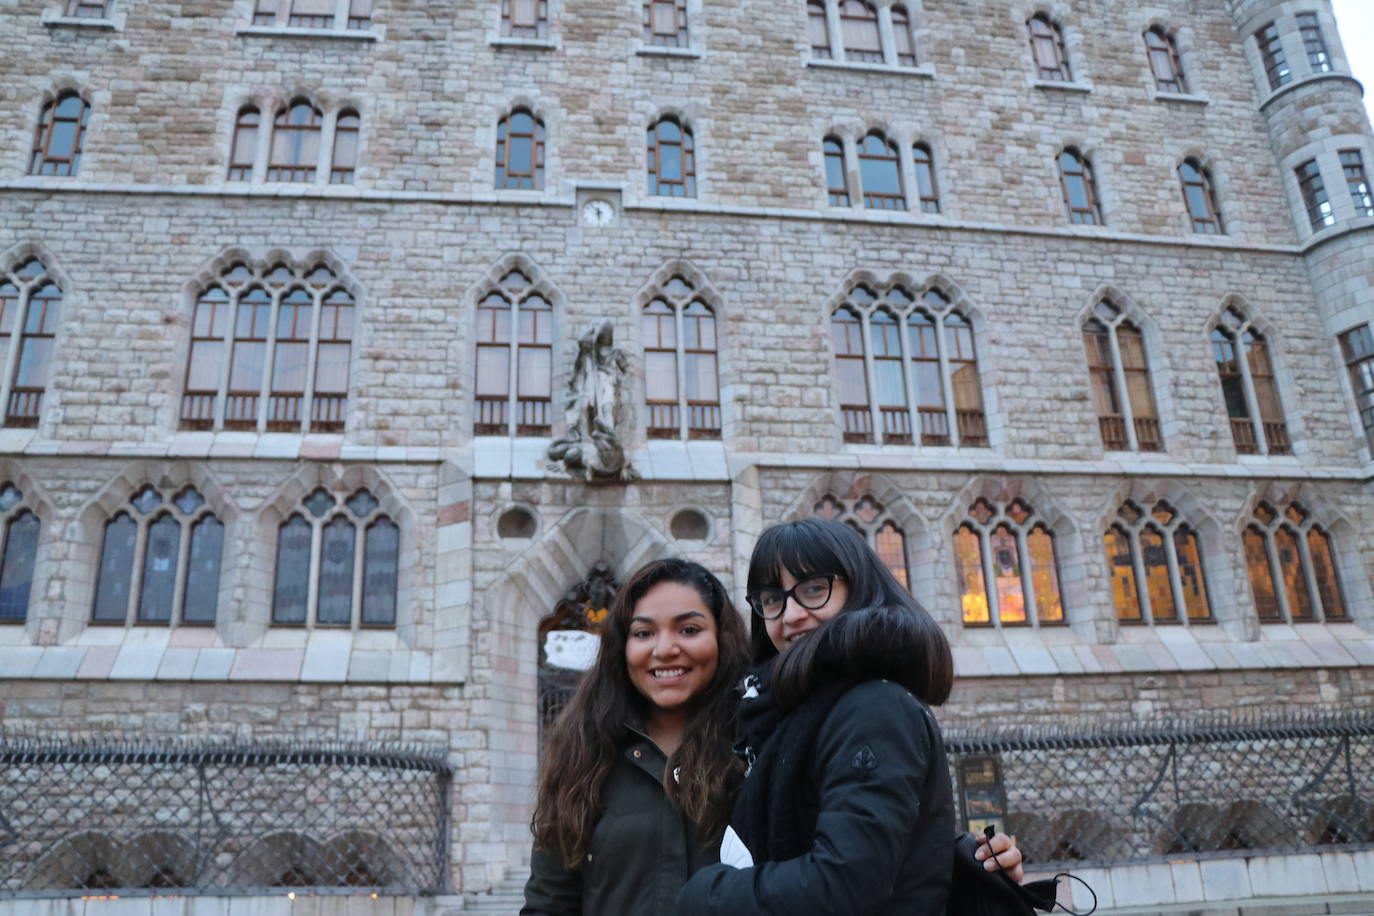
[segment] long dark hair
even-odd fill
[[[794,644],[774,666],[770,683],[776,701],[785,706],[794,705],[811,692],[822,677],[846,672],[898,680],[929,705],[938,705],[946,700],[953,683],[953,663],[949,643],[937,624],[897,580],[863,539],[847,525],[831,520],[808,518],[765,529],[754,547],[748,575],[747,591],[779,586],[784,568],[798,581],[814,575],[834,573],[842,577],[849,594],[840,612],[806,639]],[[751,629],[752,657],[757,664],[777,656],[762,619],[754,614]]]
[[[652,561],[635,572],[612,600],[602,634],[597,659],[550,730],[540,766],[536,804],[531,826],[536,845],[560,856],[569,869],[584,861],[602,806],[602,789],[623,748],[626,724],[644,721],[649,705],[628,677],[625,652],[631,618],[637,603],[651,588],[664,583],[678,583],[695,589],[715,620],[719,660],[714,678],[693,704],[678,749],[668,758],[664,780],[665,793],[697,827],[699,837],[706,843],[718,842],[728,821],[734,791],[742,774],[742,765],[732,752],[737,686],[747,667],[747,641],[743,623],[719,580],[700,564],[676,558]]]

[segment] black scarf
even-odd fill
[[[849,678],[822,685],[792,710],[781,710],[772,700],[766,687],[767,668],[745,683],[755,689],[747,692],[740,706],[740,741],[736,748],[750,767],[737,795],[730,822],[757,862],[786,860],[803,854],[811,845],[820,803],[808,769],[819,730],[837,701],[856,682]]]

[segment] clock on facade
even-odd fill
[[[583,224],[590,226],[606,226],[612,223],[616,216],[614,207],[605,200],[596,199],[587,202],[583,205],[581,213]]]

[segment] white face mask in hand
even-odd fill
[[[731,827],[727,826],[724,833],[720,850],[720,863],[737,868],[748,868],[754,865],[751,853],[737,834]]]

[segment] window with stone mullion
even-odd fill
[[[272,625],[328,628],[393,627],[396,622],[396,596],[400,544],[398,527],[368,490],[362,488],[346,499],[318,487],[279,527],[272,613]]]
[[[28,259],[13,269],[0,272],[0,404],[4,405],[4,425],[8,427],[36,427],[40,418],[62,313],[62,292],[43,265],[37,259]]]
[[[22,492],[15,484],[7,482],[0,486],[0,553],[0,623],[24,623],[31,592],[41,524],[37,515],[26,501]]]
[[[1252,519],[1243,532],[1242,539],[1249,577],[1260,622],[1295,622],[1342,621],[1348,619],[1330,536],[1300,504],[1292,503],[1281,513],[1268,503],[1262,502],[1255,507]]]
[[[673,276],[643,308],[640,325],[645,357],[646,432],[650,438],[719,439],[721,427],[716,320],[714,311],[698,294],[696,287],[682,276]]]
[[[1234,308],[1227,308],[1211,336],[1213,350],[1235,446],[1239,454],[1289,454],[1291,448],[1271,362],[1264,337],[1251,327],[1245,317]]]
[[[981,498],[975,500],[953,534],[956,572],[960,584],[963,625],[970,627],[986,626],[1003,627],[1060,625],[1065,623],[1053,535],[1028,504],[1018,499],[1000,508]]]
[[[1125,318],[1121,310],[1105,300],[1094,309],[1093,316],[1082,326],[1091,384],[1098,413],[1100,434],[1106,450],[1158,451],[1163,449],[1161,429],[1156,407],[1143,333]]]
[[[1211,609],[1198,535],[1171,506],[1161,500],[1148,515],[1129,500],[1118,510],[1117,519],[1103,535],[1107,561],[1112,580],[1113,600],[1119,622],[1131,624],[1197,624],[1214,622]]]
[[[905,532],[889,515],[885,507],[870,494],[865,494],[857,499],[846,502],[827,494],[813,508],[813,515],[848,525],[874,550],[885,567],[903,588],[910,590],[910,581],[907,557]]]
[[[1339,337],[1360,419],[1370,449],[1374,452],[1374,330],[1367,323],[1345,331]]]
[[[551,429],[553,310],[551,304],[519,269],[509,271],[479,302],[477,313],[477,336],[474,434],[479,435],[546,436]]]

